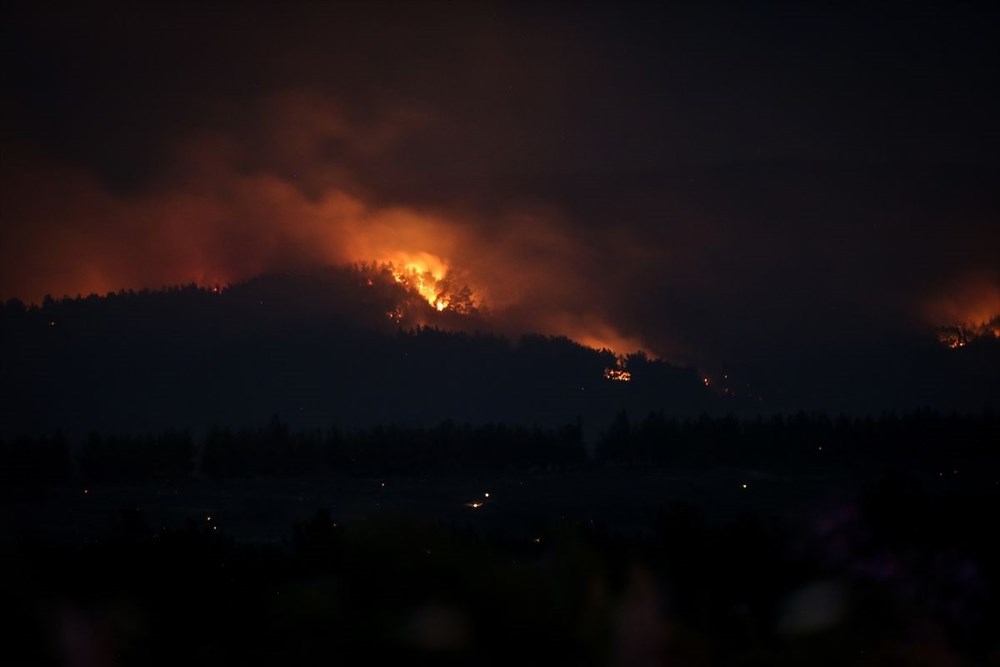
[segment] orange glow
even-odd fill
[[[626,370],[626,361],[624,356],[618,356],[616,359],[616,368],[608,368],[604,370],[604,378],[612,381],[623,382],[628,382],[632,380],[632,375],[630,371]]]
[[[967,275],[957,281],[948,290],[943,290],[925,303],[923,308],[925,319],[936,328],[939,342],[952,349],[959,349],[979,338],[1000,338],[1000,277],[981,273]]]
[[[412,253],[400,252],[387,261],[390,270],[397,283],[412,288],[432,306],[439,311],[443,311],[450,304],[444,294],[443,283],[449,271],[447,264],[440,257],[424,252]]]
[[[627,382],[631,381],[631,374],[629,371],[616,369],[605,369],[603,378],[614,381]]]
[[[332,163],[323,146],[342,141],[350,152],[378,151],[395,141],[393,126],[357,125],[341,115],[334,101],[291,92],[267,98],[246,112],[260,123],[253,145],[224,131],[180,137],[162,157],[164,177],[157,187],[121,192],[110,189],[96,175],[31,154],[30,167],[11,175],[4,189],[12,195],[5,205],[10,217],[25,222],[0,231],[0,300],[16,297],[39,304],[47,293],[57,297],[195,284],[220,295],[231,285],[265,274],[371,262],[389,268],[392,278],[430,306],[429,314],[402,304],[384,309],[383,321],[409,325],[462,326],[456,315],[475,311],[496,333],[513,337],[526,333],[566,336],[588,347],[624,352],[650,348],[648,342],[616,321],[613,291],[593,268],[592,246],[615,242],[598,234],[585,235],[556,209],[526,205],[485,213],[454,204],[427,205],[387,204],[373,198],[346,166]],[[434,311],[444,316],[431,322]]]
[[[1000,339],[1000,315],[991,322],[975,325],[964,323],[960,323],[950,326],[938,328],[938,341],[951,349],[958,349],[964,347],[974,340],[984,338],[995,338]]]
[[[967,343],[967,337],[961,328],[957,327],[949,327],[939,331],[938,336],[939,342],[952,349],[964,347]]]
[[[923,313],[928,322],[937,326],[950,326],[959,323],[975,326],[986,324],[1000,316],[1000,276],[980,274],[968,275],[941,289],[923,304]]]

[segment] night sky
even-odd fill
[[[66,3],[35,0],[0,8],[0,576],[0,663],[48,665],[458,664],[493,665],[1000,665],[1000,252],[1000,2],[605,2],[132,0]]]
[[[980,323],[1000,313],[1000,162],[997,13],[971,3],[909,3],[873,8],[768,3],[696,4],[664,8],[646,4],[381,3],[346,4],[104,3],[72,10],[41,3],[6,10],[2,23],[0,297],[24,299],[187,283],[222,285],[273,271],[364,261],[438,262],[468,286],[502,332],[537,331],[703,366],[778,364],[961,322]]]

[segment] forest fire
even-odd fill
[[[306,272],[326,267],[365,266],[361,284],[371,288],[390,280],[410,294],[402,303],[386,303],[377,317],[400,326],[426,325],[462,327],[461,315],[478,315],[480,325],[512,337],[529,332],[566,336],[584,346],[621,352],[651,347],[638,331],[623,332],[617,321],[623,314],[602,291],[588,267],[590,245],[603,237],[582,235],[555,210],[506,211],[480,215],[445,205],[433,208],[381,204],[354,188],[317,184],[314,188],[269,169],[244,170],[239,142],[199,150],[203,137],[193,137],[165,159],[174,178],[161,187],[115,192],[92,175],[56,165],[46,165],[44,180],[25,171],[7,185],[17,195],[14,209],[25,224],[4,232],[0,265],[0,297],[42,302],[45,296],[105,294],[123,290],[194,284],[221,295],[232,286],[267,275]],[[318,125],[301,127],[304,156],[294,152],[296,169],[312,166],[321,172],[326,158],[312,161],[307,147],[323,144],[336,123],[327,121],[319,101],[296,99],[263,104],[257,112],[277,137],[295,122],[278,122],[307,113],[319,114]],[[65,223],[51,233],[41,234],[42,225],[26,222],[61,219]],[[269,142],[256,153],[277,160],[285,154],[271,155]],[[296,142],[275,141],[282,151]],[[44,195],[52,190],[64,193],[58,199]],[[126,252],[121,239],[131,239]],[[103,222],[89,230],[92,220]]]
[[[471,291],[464,287],[465,303],[456,303],[450,288],[449,279],[451,271],[447,263],[441,258],[429,253],[423,252],[411,253],[401,252],[395,254],[383,264],[397,284],[415,292],[437,311],[441,312],[450,308],[462,312],[469,310],[472,305]]]
[[[616,368],[605,368],[603,375],[605,379],[617,382],[630,382],[632,378],[632,373],[628,370],[626,370],[626,362],[624,357],[618,356],[616,359]]]
[[[438,286],[443,277],[413,264],[406,265],[404,269],[399,269],[390,264],[390,269],[395,280],[399,284],[414,290],[438,311],[443,311],[448,305],[448,300],[439,293]]]
[[[938,330],[938,338],[939,342],[951,349],[958,349],[964,347],[974,340],[994,338],[1000,340],[1000,315],[990,321],[975,325],[964,323],[959,323],[951,326],[943,327]]]
[[[604,374],[604,378],[612,381],[627,382],[631,381],[631,374],[629,371],[616,369],[605,369]]]
[[[951,349],[963,348],[975,340],[984,339],[1000,339],[1000,285],[996,283],[997,277],[979,275],[967,277],[949,292],[938,295],[925,304],[924,310],[926,319],[937,326],[937,337],[939,342]]]

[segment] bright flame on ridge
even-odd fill
[[[397,253],[395,257],[388,262],[388,267],[396,282],[401,285],[412,288],[433,307],[439,311],[445,310],[449,305],[449,301],[442,289],[442,283],[448,274],[450,268],[442,259],[429,253],[420,252],[418,253]]]
[[[632,380],[632,375],[630,371],[626,370],[625,358],[620,355],[616,357],[616,368],[608,368],[604,370],[604,378],[608,380],[622,382],[628,382]]]

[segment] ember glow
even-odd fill
[[[605,368],[603,375],[605,379],[617,382],[630,382],[632,378],[632,373],[626,369],[626,358],[620,354],[616,359],[616,368]]]
[[[975,340],[985,338],[1000,338],[1000,285],[996,281],[996,277],[983,273],[966,276],[958,281],[946,292],[940,293],[926,304],[924,310],[925,317],[937,328],[939,342],[952,349],[962,348]]]
[[[396,282],[414,290],[439,312],[448,308],[450,302],[446,294],[446,288],[444,282],[448,274],[448,269],[443,260],[428,253],[419,253],[412,255],[401,253],[396,260],[388,263],[389,268]]]
[[[962,323],[940,328],[938,332],[938,341],[952,349],[956,349],[964,347],[974,340],[984,338],[995,338],[1000,340],[1000,315],[991,321],[977,325]]]
[[[631,381],[632,377],[629,371],[617,369],[605,369],[604,374],[604,378],[612,381],[627,382]]]

